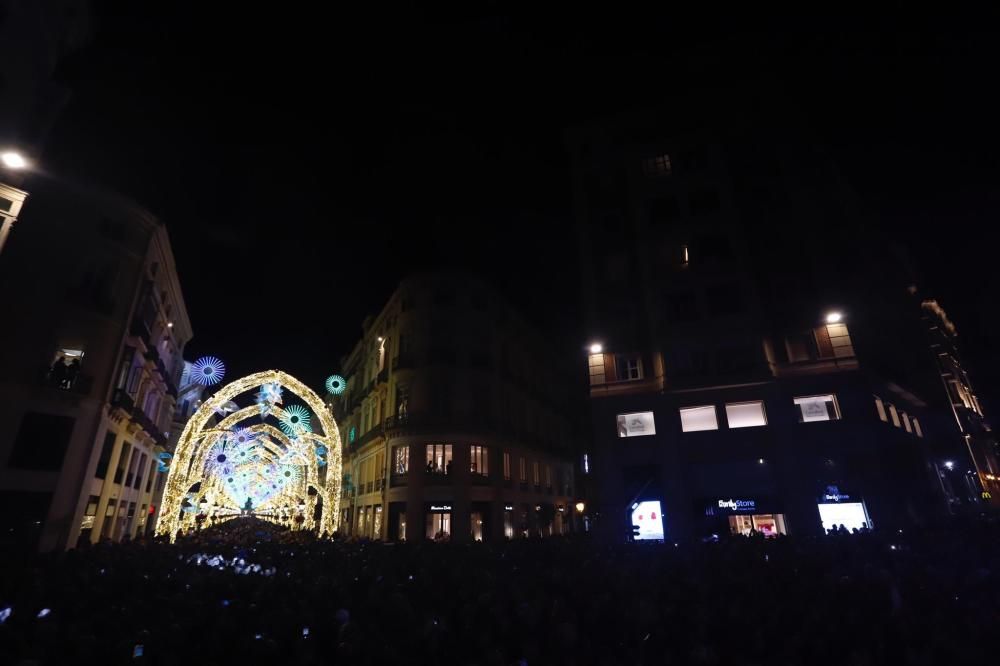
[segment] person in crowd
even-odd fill
[[[50,368],[49,371],[49,379],[52,385],[61,388],[63,387],[66,377],[68,369],[64,354],[59,354],[57,358]]]
[[[81,363],[79,358],[75,358],[66,366],[65,375],[63,381],[63,388],[70,389],[74,384],[80,371]]]
[[[347,539],[338,533],[328,540],[248,515],[224,520],[171,542],[143,537],[129,544],[100,544],[18,560],[7,550],[0,555],[0,664],[304,664],[466,664],[472,666],[507,666],[522,663],[558,666],[688,664],[859,666],[885,663],[970,666],[993,663],[1000,592],[1000,523],[985,519],[972,525],[954,522],[904,533],[868,531],[838,540],[795,535],[779,539],[748,539],[739,535],[690,544],[608,544],[589,541],[586,535],[476,543],[456,539],[393,544]]]

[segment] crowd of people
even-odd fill
[[[875,664],[956,665],[991,663],[1000,616],[1000,525],[982,524],[915,533],[835,534],[820,538],[733,538],[704,544],[598,544],[583,536],[517,540],[494,544],[433,543],[387,544],[318,538],[251,519],[236,519],[171,544],[160,542],[103,545],[40,557],[29,568],[3,568],[0,581],[0,664],[299,664],[632,665],[641,664],[866,666]]]

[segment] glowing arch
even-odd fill
[[[166,535],[173,539],[184,521],[183,506],[193,487],[199,483],[198,497],[223,494],[225,482],[208,458],[214,447],[237,433],[251,433],[260,439],[251,442],[261,465],[295,465],[297,473],[289,476],[295,482],[276,490],[272,497],[277,500],[295,499],[305,506],[305,525],[332,534],[337,527],[340,505],[342,468],[340,435],[337,425],[325,404],[310,388],[291,376],[276,369],[245,376],[226,385],[202,403],[186,424],[171,460],[156,528],[156,535]],[[273,403],[266,412],[258,404],[236,409],[214,425],[209,423],[223,405],[258,387],[267,387],[273,391],[273,386],[279,386],[303,401],[316,417],[311,431],[295,429],[290,433],[266,423],[240,427],[247,420],[271,415],[281,423],[287,419],[285,410]],[[314,506],[320,499],[322,503],[319,523],[313,521]],[[313,453],[318,446],[326,449],[322,457]],[[320,457],[325,460],[325,476],[321,471]]]

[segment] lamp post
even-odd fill
[[[19,214],[28,193],[24,191],[0,182],[0,252],[1,254],[11,229]],[[0,151],[0,166],[6,171],[24,171],[28,166],[28,162],[22,154],[15,150]]]

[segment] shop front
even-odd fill
[[[768,497],[727,496],[708,498],[699,504],[705,516],[705,527],[706,535],[720,535],[725,533],[748,536],[755,534],[771,537],[786,534],[785,516],[779,503]]]
[[[433,503],[427,505],[425,524],[425,538],[429,540],[450,540],[452,531],[452,508],[451,504],[439,504]]]
[[[843,490],[837,485],[829,485],[824,487],[818,498],[817,506],[824,531],[828,532],[842,526],[848,531],[867,529],[871,529],[872,525],[864,500],[859,494],[851,490]]]

